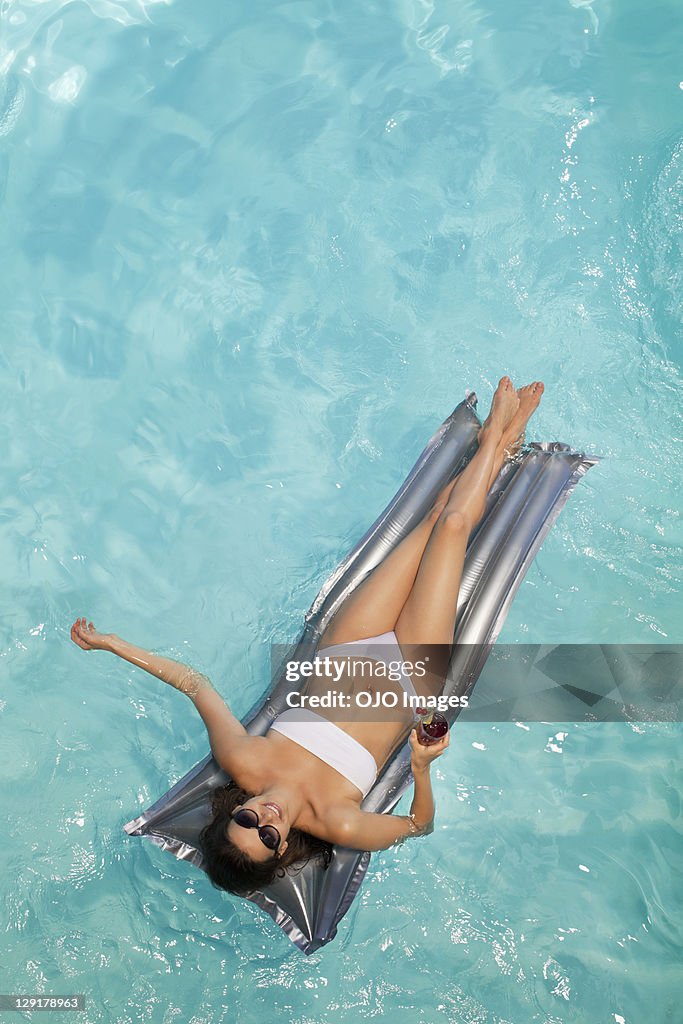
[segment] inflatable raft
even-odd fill
[[[459,597],[453,652],[442,694],[462,697],[470,694],[505,620],[511,602],[539,548],[579,480],[599,458],[572,451],[568,445],[556,442],[528,444],[514,460],[504,464],[488,495],[485,513],[469,543]],[[476,413],[477,398],[473,391],[461,402],[432,437],[392,501],[322,587],[305,618],[302,634],[283,660],[265,697],[242,720],[249,734],[264,735],[276,717],[286,709],[286,697],[293,685],[284,678],[286,660],[313,660],[326,625],[345,599],[426,514],[442,487],[461,471],[476,450],[480,421]],[[255,891],[247,898],[265,910],[303,952],[309,954],[334,938],[338,925],[359,891],[370,860],[370,853],[334,846],[331,865],[325,870],[313,862],[297,868],[263,891]],[[202,868],[203,857],[198,847],[198,835],[211,816],[211,791],[231,780],[210,754],[149,808],[123,827],[128,836],[143,836],[176,857]],[[389,814],[412,782],[409,745],[407,739],[380,770],[376,782],[361,804],[362,811]],[[444,713],[452,725],[461,708],[453,706]]]

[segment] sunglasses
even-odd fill
[[[260,826],[258,815],[253,809],[243,808],[232,814],[232,820],[236,822],[239,826],[250,829],[257,828],[260,840],[269,850],[276,851],[281,842],[281,836],[278,830],[272,825]]]

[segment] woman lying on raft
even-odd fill
[[[441,691],[453,640],[458,595],[469,536],[483,515],[486,496],[506,457],[519,448],[526,424],[543,395],[543,384],[537,381],[516,391],[507,375],[497,385],[489,415],[480,430],[477,452],[464,469],[443,490],[427,515],[350,595],[325,629],[317,654],[334,665],[334,688],[351,696],[361,688],[380,698],[393,690],[402,701],[387,711],[345,718],[336,707],[285,711],[263,736],[250,736],[206,678],[187,666],[134,646],[113,634],[103,635],[82,617],[71,628],[71,639],[84,650],[107,650],[169,683],[190,697],[207,728],[213,756],[233,781],[213,793],[213,818],[200,835],[206,869],[213,884],[241,896],[269,884],[290,865],[319,854],[327,866],[333,844],[365,851],[381,850],[412,836],[432,832],[434,811],[429,765],[448,748],[449,733],[435,744],[422,747],[414,730],[414,707],[401,694],[431,698]],[[414,794],[409,816],[365,813],[359,807],[388,757],[403,743],[409,730]],[[442,652],[430,674],[386,672],[386,666],[426,650]],[[315,696],[331,690],[330,677],[308,678],[304,693]],[[359,657],[377,667],[369,684],[365,673],[359,682],[352,665]]]

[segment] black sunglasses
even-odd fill
[[[276,851],[281,842],[281,836],[278,830],[272,825],[260,825],[258,815],[253,809],[247,808],[243,808],[236,811],[232,816],[232,820],[236,822],[239,826],[246,828],[257,828],[260,840],[269,850]]]

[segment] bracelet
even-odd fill
[[[408,815],[408,826],[410,830],[410,834],[413,835],[420,834],[422,831],[421,827],[417,825],[414,812]]]
[[[407,821],[409,831],[405,834],[401,836],[395,841],[395,845],[401,846],[410,838],[423,834],[423,830],[417,825],[414,813],[411,813],[406,816],[408,820]]]
[[[193,669],[189,669],[187,673],[182,676],[180,680],[177,688],[191,699],[195,698],[201,689],[206,687],[213,688],[211,682],[207,677]]]

